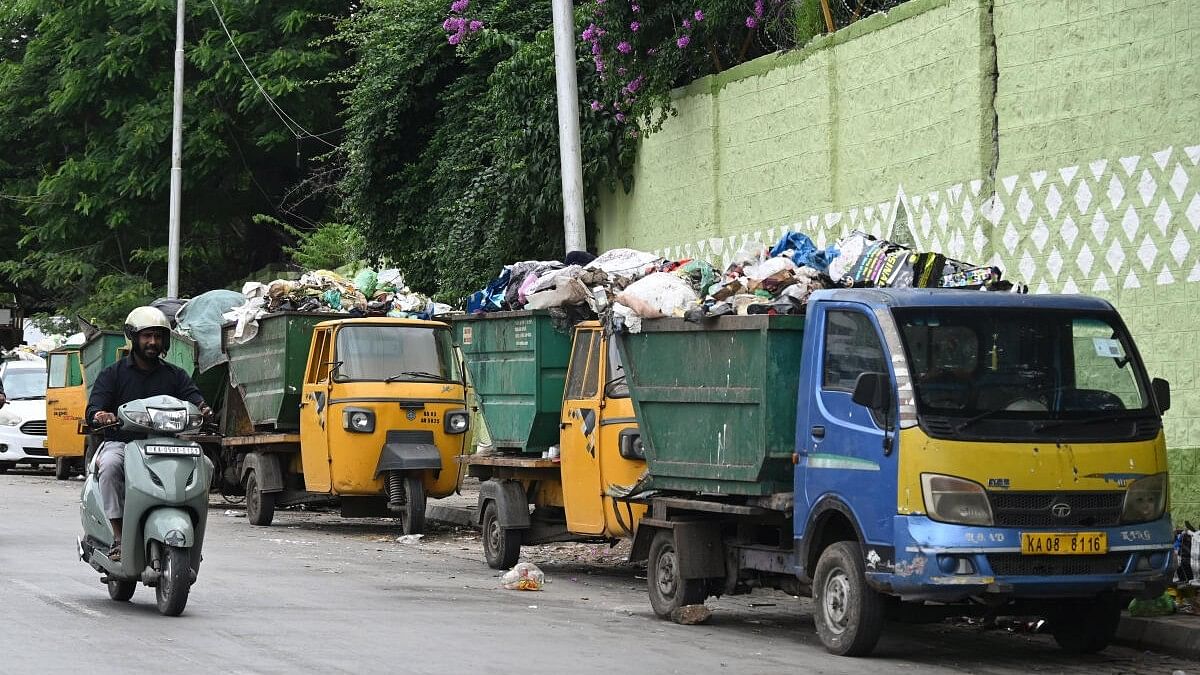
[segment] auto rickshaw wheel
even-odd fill
[[[72,458],[64,457],[57,457],[55,460],[55,478],[58,480],[68,480],[73,472],[74,465],[74,461]]]
[[[275,493],[265,493],[260,490],[255,471],[251,470],[247,475],[245,484],[247,519],[252,525],[261,526],[268,526],[272,523],[275,507]]]
[[[508,569],[515,565],[519,557],[522,535],[520,529],[506,529],[501,526],[498,516],[498,511],[495,500],[487,501],[484,511],[482,522],[484,555],[489,566],[494,569]]]
[[[404,534],[419,534],[424,533],[426,508],[426,494],[421,474],[407,474],[404,479],[406,507],[402,515],[401,521]]]

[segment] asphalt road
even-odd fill
[[[1200,671],[1195,663],[1114,647],[1097,656],[1074,658],[1059,652],[1048,636],[954,625],[891,626],[872,659],[845,659],[826,654],[815,636],[808,603],[777,592],[708,601],[715,614],[706,626],[682,626],[658,620],[649,609],[642,567],[626,564],[602,546],[568,545],[538,547],[522,557],[541,565],[549,580],[543,592],[506,591],[483,561],[478,535],[470,530],[440,525],[415,544],[397,542],[396,526],[385,520],[345,520],[328,513],[279,512],[271,528],[252,528],[241,514],[214,501],[200,576],[183,617],[165,618],[156,613],[153,590],[141,586],[130,603],[110,602],[96,572],[75,558],[80,481],[57,482],[49,474],[11,473],[0,476],[0,673],[136,672],[323,673],[842,673],[1091,673]]]

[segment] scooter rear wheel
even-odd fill
[[[107,583],[108,592],[111,600],[119,602],[126,602],[130,600],[134,594],[137,585],[136,581],[110,580]]]
[[[156,591],[157,606],[161,614],[168,616],[179,616],[183,612],[187,602],[191,586],[190,567],[190,549],[160,545],[161,559],[161,572]]]

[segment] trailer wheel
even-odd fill
[[[829,652],[841,656],[864,656],[872,651],[882,632],[885,616],[884,598],[866,584],[861,546],[855,541],[841,541],[831,545],[821,553],[814,573],[814,620],[820,640]]]
[[[707,596],[705,579],[683,579],[680,575],[680,570],[674,532],[670,530],[659,530],[654,536],[649,552],[647,564],[647,583],[649,596],[652,607],[659,617],[669,618],[674,610],[685,606],[703,603]]]
[[[272,523],[275,507],[275,493],[265,493],[261,491],[255,471],[251,470],[247,476],[245,485],[247,518],[252,525],[261,526],[268,526]]]
[[[1055,640],[1064,651],[1075,654],[1086,654],[1101,651],[1109,645],[1119,625],[1122,605],[1115,597],[1107,596],[1083,603],[1073,603],[1061,606],[1050,616],[1050,630]]]
[[[494,569],[508,569],[515,565],[519,557],[522,536],[521,529],[502,529],[498,516],[498,511],[495,500],[490,500],[485,507],[482,522],[484,555],[488,565]]]

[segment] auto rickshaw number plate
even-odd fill
[[[1021,553],[1028,555],[1079,555],[1104,554],[1108,552],[1107,532],[1075,532],[1071,533],[1021,533]]]
[[[145,447],[145,453],[149,455],[195,456],[199,456],[202,450],[197,446],[175,445],[149,445]]]

